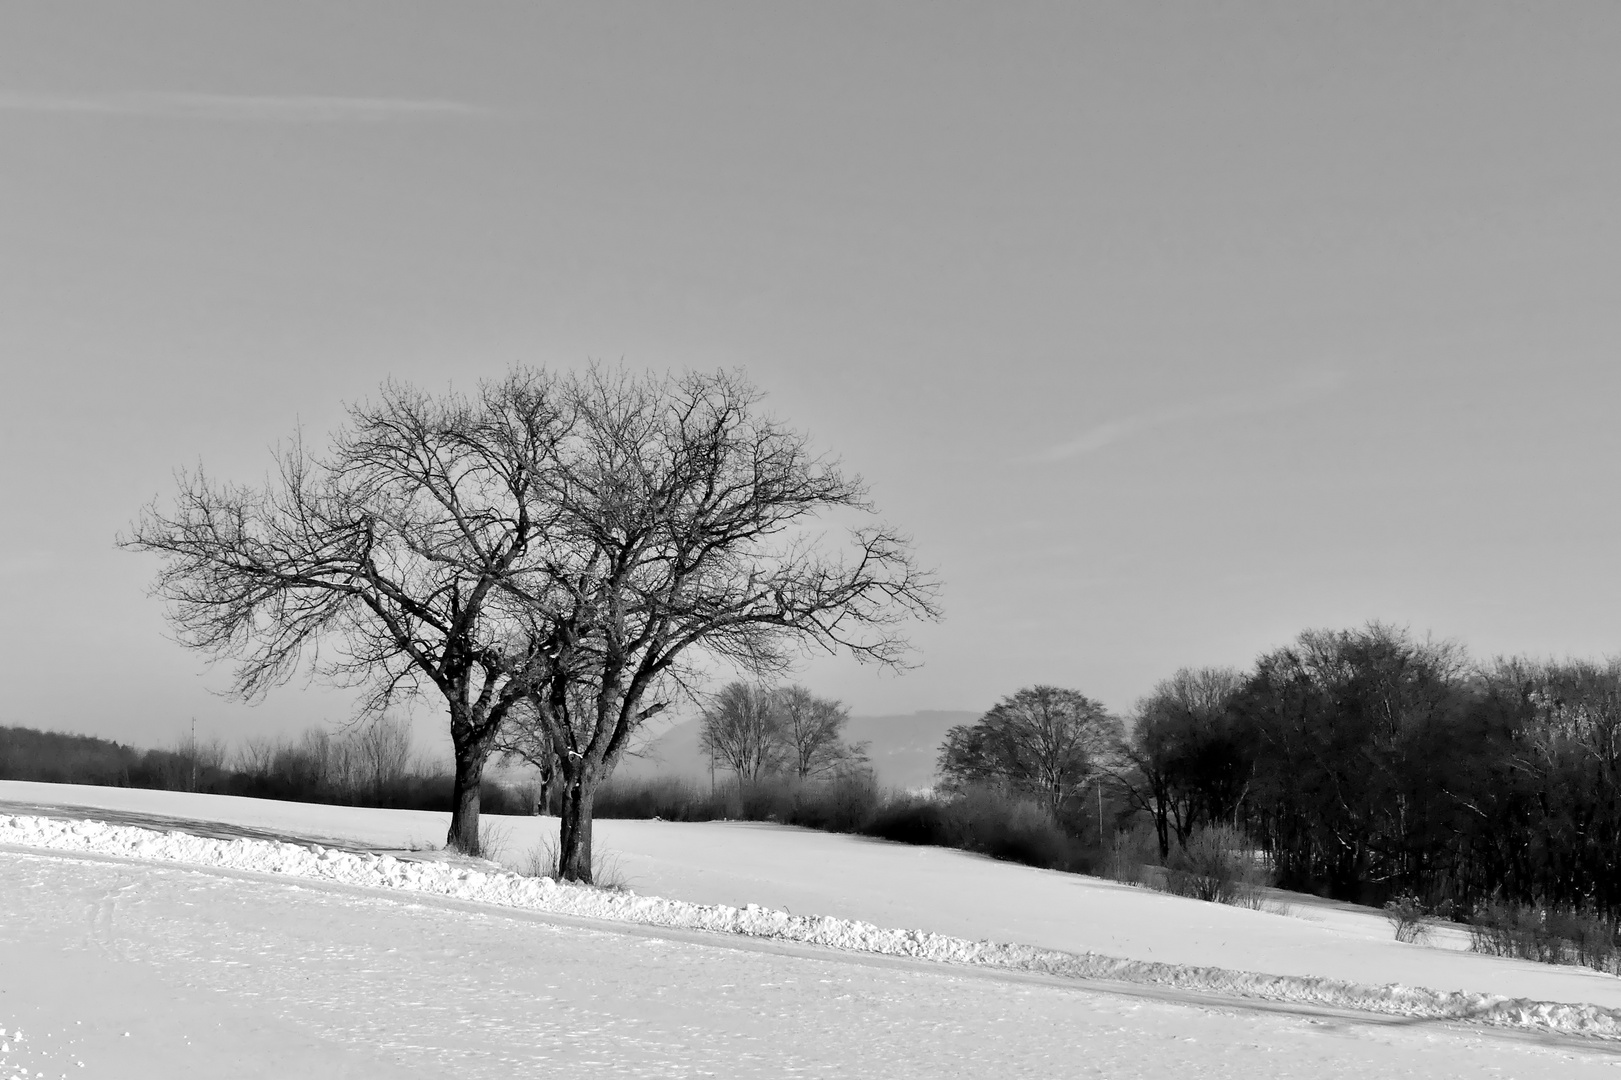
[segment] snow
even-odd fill
[[[1621,978],[1593,971],[1469,953],[1463,932],[1443,927],[1427,946],[1397,943],[1382,912],[1295,894],[1279,894],[1289,916],[1209,904],[1083,876],[1031,869],[959,852],[755,823],[689,823],[601,820],[594,825],[596,846],[635,892],[705,905],[767,908],[926,931],[951,937],[1021,944],[1048,950],[1374,986],[1395,983],[1483,997],[1586,1004],[1621,1010]],[[411,854],[411,850],[442,844],[449,823],[447,814],[298,804],[234,797],[117,788],[0,782],[0,814],[8,806],[56,807],[74,815],[90,809],[106,820],[196,831],[209,823],[259,835],[308,840],[328,846]],[[508,865],[521,869],[530,853],[556,836],[556,818],[486,816],[487,830],[506,834],[501,856]]]
[[[517,910],[471,909],[427,894],[357,890],[312,879],[235,874],[168,863],[104,860],[53,852],[0,853],[0,1006],[28,1036],[5,1066],[55,1078],[326,1077],[700,1076],[749,1077],[1133,1077],[1298,1078],[1610,1075],[1605,1047],[1513,1038],[1489,1029],[1378,1022],[1322,1011],[1305,1016],[1113,993],[991,971],[803,949],[757,939],[561,925]]]
[[[759,825],[600,821],[598,843],[612,848],[640,894],[575,887],[413,848],[444,834],[444,815],[322,807],[195,795],[0,783],[0,802],[40,811],[0,814],[1,1021],[52,1033],[51,1073],[132,1053],[112,1029],[134,1030],[155,1063],[184,1044],[271,1061],[351,1045],[367,1023],[390,1031],[421,1022],[382,1055],[338,1056],[359,1076],[386,1058],[396,1075],[412,1075],[406,1044],[422,1046],[424,1076],[448,1072],[457,1046],[460,1076],[545,1062],[592,1074],[959,1075],[940,1054],[994,1055],[999,1075],[1041,1075],[1040,1060],[1118,1061],[1101,1075],[1162,1075],[1191,1037],[1218,1048],[1223,1069],[1242,1060],[1272,1076],[1286,1059],[1307,1075],[1458,1075],[1508,1054],[1566,1056],[1521,1063],[1531,1073],[1603,1064],[1604,1040],[1621,1038],[1615,978],[1577,971],[1389,941],[1389,926],[1364,908],[1297,901],[1292,916],[1232,909],[945,852]],[[1324,1063],[1346,1048],[1320,1045],[1324,1031],[1353,1032],[1358,1054],[1390,1048],[1389,1068],[1339,1073]],[[203,822],[216,836],[72,818],[70,809],[99,818]],[[537,819],[497,819],[515,852],[556,824]],[[1550,986],[1562,996],[1459,989],[1434,978],[1464,974],[1477,986]],[[868,1012],[919,1065],[907,1066],[862,1033]],[[276,1005],[243,1028],[234,989]],[[445,988],[466,978],[462,962],[482,972],[463,1004],[447,1003]],[[602,1058],[563,1050],[585,1043],[579,1024],[602,1037]],[[9,1078],[17,1048],[47,1045],[32,1035],[0,1056],[0,1080]],[[570,1009],[608,1009],[611,1019],[553,1017],[563,1000]],[[488,998],[501,1023],[463,1012]],[[159,1021],[145,1003],[180,994]],[[1005,1015],[1018,1037],[996,1036],[990,1019]],[[478,1026],[489,1054],[466,1041],[467,1024]],[[730,1039],[747,1054],[704,1056]],[[1255,959],[1289,960],[1296,971],[1269,970]],[[325,837],[330,843],[295,843],[269,835]],[[1345,969],[1384,975],[1359,981],[1340,977]],[[1112,954],[1074,943],[1114,942]],[[1202,1075],[1219,1063],[1194,1054]],[[555,1020],[566,1033],[532,1030]],[[297,987],[327,1003],[311,1008]],[[841,1002],[881,1002],[865,1012]],[[31,1022],[17,1003],[38,1004]]]

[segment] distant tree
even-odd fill
[[[1115,773],[1131,804],[1148,814],[1155,827],[1162,860],[1169,856],[1171,839],[1184,846],[1196,828],[1230,821],[1247,788],[1252,764],[1247,742],[1230,712],[1245,680],[1234,668],[1183,669],[1156,685],[1152,693],[1138,703],[1122,758],[1127,767]]]
[[[716,765],[730,769],[740,781],[756,782],[767,774],[778,771],[788,761],[788,749],[782,728],[782,713],[775,707],[774,694],[756,685],[735,680],[716,693],[702,712],[700,720],[700,750]]]
[[[1470,757],[1487,741],[1470,736],[1476,694],[1463,651],[1450,643],[1414,640],[1405,630],[1374,622],[1359,630],[1302,632],[1293,644],[1262,656],[1234,702],[1233,712],[1256,748],[1247,812],[1256,833],[1272,851],[1283,880],[1293,886],[1326,886],[1337,896],[1356,899],[1379,882],[1411,888],[1424,867],[1441,857]]]
[[[949,730],[937,765],[948,789],[983,783],[1004,784],[1039,798],[1057,821],[1065,805],[1118,751],[1122,725],[1099,703],[1073,690],[1040,685],[1024,689],[1003,700],[972,725],[960,725]]]
[[[398,786],[408,771],[412,755],[412,739],[409,724],[395,717],[377,717],[351,735],[359,775],[357,787],[367,791],[380,806],[389,790]]]
[[[843,741],[843,732],[849,718],[848,709],[836,700],[818,697],[804,687],[795,685],[777,689],[772,694],[771,707],[778,717],[777,727],[786,752],[787,766],[799,779],[804,780],[830,775],[865,764],[866,759],[865,744],[851,745]]]

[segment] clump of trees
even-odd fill
[[[395,717],[378,717],[347,731],[335,732],[321,728],[307,729],[297,740],[256,737],[245,740],[237,752],[234,765],[243,787],[256,796],[289,798],[319,796],[320,801],[381,806],[409,805],[421,789],[430,785],[445,788],[443,770],[430,767],[415,755],[409,724]]]
[[[978,721],[949,731],[938,762],[946,794],[988,790],[1031,800],[1072,837],[1080,836],[1078,811],[1098,796],[1099,831],[1114,820],[1116,872],[1137,879],[1137,862],[1150,863],[1153,883],[1191,894],[1255,904],[1266,882],[1368,904],[1395,900],[1415,917],[1463,917],[1491,949],[1589,957],[1620,945],[1609,930],[1621,917],[1621,661],[1535,661],[1517,657],[1474,664],[1461,647],[1376,622],[1351,630],[1312,630],[1259,657],[1252,669],[1183,669],[1156,685],[1123,725],[1083,694],[1045,686],[1029,687],[1005,699]]]
[[[850,714],[839,701],[818,697],[802,686],[766,687],[744,681],[733,681],[714,694],[700,716],[700,748],[714,766],[732,770],[741,787],[773,775],[787,775],[799,781],[825,780],[862,771],[868,766],[865,744],[849,744],[842,735]]]
[[[1152,821],[1162,864],[1177,849],[1185,848],[1198,828],[1232,822],[1250,779],[1250,755],[1243,732],[1233,723],[1231,704],[1244,679],[1236,669],[1185,669],[1160,682],[1137,706],[1130,739],[1119,746],[1117,757],[1126,768],[1115,772],[1131,805]]]
[[[878,523],[863,483],[761,408],[761,394],[738,373],[634,374],[594,366],[583,373],[517,369],[468,396],[388,383],[377,401],[349,407],[348,423],[320,453],[296,441],[279,455],[277,473],[262,487],[217,482],[200,471],[182,475],[173,505],[151,504],[121,542],[162,559],[155,585],[183,644],[235,662],[234,694],[254,700],[307,664],[322,677],[367,688],[362,710],[376,716],[402,694],[434,695],[446,708],[455,765],[450,845],[478,854],[481,775],[491,755],[505,751],[538,763],[562,790],[560,871],[589,882],[593,799],[644,723],[689,691],[703,663],[723,661],[761,677],[785,670],[796,651],[813,646],[890,667],[903,664],[907,646],[898,626],[910,617],[935,617],[935,580],[915,563],[906,537]],[[843,530],[816,527],[829,511],[870,522]]]
[[[1377,623],[1355,630],[1311,631],[1259,658],[1252,671],[1185,670],[1166,680],[1138,704],[1114,777],[1136,813],[1153,823],[1162,859],[1203,828],[1233,825],[1254,839],[1284,886],[1369,903],[1394,898],[1465,917],[1497,905],[1614,915],[1621,912],[1621,661],[1534,661],[1518,658],[1474,664],[1457,644],[1416,639],[1405,631]]]

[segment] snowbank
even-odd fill
[[[421,861],[258,839],[223,840],[91,821],[0,815],[0,844],[278,874],[365,887],[395,889],[552,914],[739,935],[850,951],[1080,979],[1120,981],[1425,1019],[1443,1019],[1621,1040],[1621,1010],[1460,992],[1447,993],[1396,984],[1376,987],[1323,978],[1268,975],[1211,967],[1180,965],[966,939],[925,931],[886,928],[855,920],[792,914],[751,904],[746,907],[695,903],[576,886],[502,871],[486,871],[441,861]]]

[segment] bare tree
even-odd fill
[[[286,740],[269,737],[260,736],[247,738],[238,749],[235,768],[240,772],[257,780],[265,780],[273,774],[277,755],[283,752],[287,746]]]
[[[851,746],[843,741],[843,730],[849,718],[848,711],[839,701],[817,697],[804,687],[795,685],[778,689],[772,695],[772,705],[779,718],[777,726],[788,757],[788,766],[801,781],[828,775],[865,761],[865,745]]]
[[[1155,826],[1161,858],[1168,858],[1172,836],[1183,846],[1199,824],[1218,824],[1231,817],[1249,776],[1236,744],[1229,711],[1245,680],[1234,668],[1182,669],[1157,684],[1151,694],[1137,703],[1130,737],[1114,777],[1132,805],[1148,814]]]
[[[938,766],[949,787],[975,783],[1000,783],[1040,797],[1056,820],[1064,804],[1118,751],[1121,724],[1098,703],[1073,690],[1040,685],[1023,689],[999,703],[973,725],[960,725],[948,731]]]
[[[350,736],[358,766],[360,788],[370,791],[374,800],[380,804],[390,789],[397,786],[406,774],[412,757],[412,739],[409,725],[400,719],[391,717],[377,717]]]
[[[570,422],[558,405],[554,379],[542,372],[517,371],[470,398],[455,394],[434,397],[406,386],[387,384],[377,403],[352,406],[328,453],[317,457],[297,441],[279,455],[277,472],[261,487],[216,483],[199,470],[179,477],[179,494],[172,508],[149,505],[122,544],[163,558],[153,591],[165,600],[181,643],[236,663],[231,693],[254,701],[304,665],[338,683],[365,685],[362,711],[377,715],[398,696],[430,689],[446,702],[455,761],[454,804],[448,843],[471,854],[479,851],[479,785],[485,762],[509,710],[524,699],[544,661],[521,630],[507,585],[529,568],[537,540],[548,535],[558,486],[548,476],[555,445]]]
[[[529,697],[528,721],[545,731],[563,791],[559,871],[570,879],[590,881],[592,804],[598,786],[629,747],[637,730],[690,686],[700,662],[724,662],[760,677],[782,671],[801,647],[846,650],[860,661],[902,665],[907,647],[896,626],[910,616],[935,617],[936,582],[915,564],[905,537],[881,525],[837,529],[849,546],[836,554],[819,515],[872,515],[862,480],[812,452],[805,437],[762,413],[759,394],[740,374],[696,372],[673,378],[593,369],[570,383],[572,428],[557,450],[559,466],[541,495],[550,521],[539,570],[509,584],[535,620],[529,641],[547,665]]]
[[[198,738],[194,731],[177,738],[174,751],[175,773],[171,781],[171,786],[189,791],[198,791],[200,778],[207,779],[215,775],[224,767],[230,753],[224,741],[218,738],[204,740]]]
[[[744,681],[733,681],[715,694],[701,715],[700,749],[713,763],[731,769],[738,778],[740,790],[745,781],[753,782],[781,768],[788,757],[781,727],[782,718],[772,692]]]

